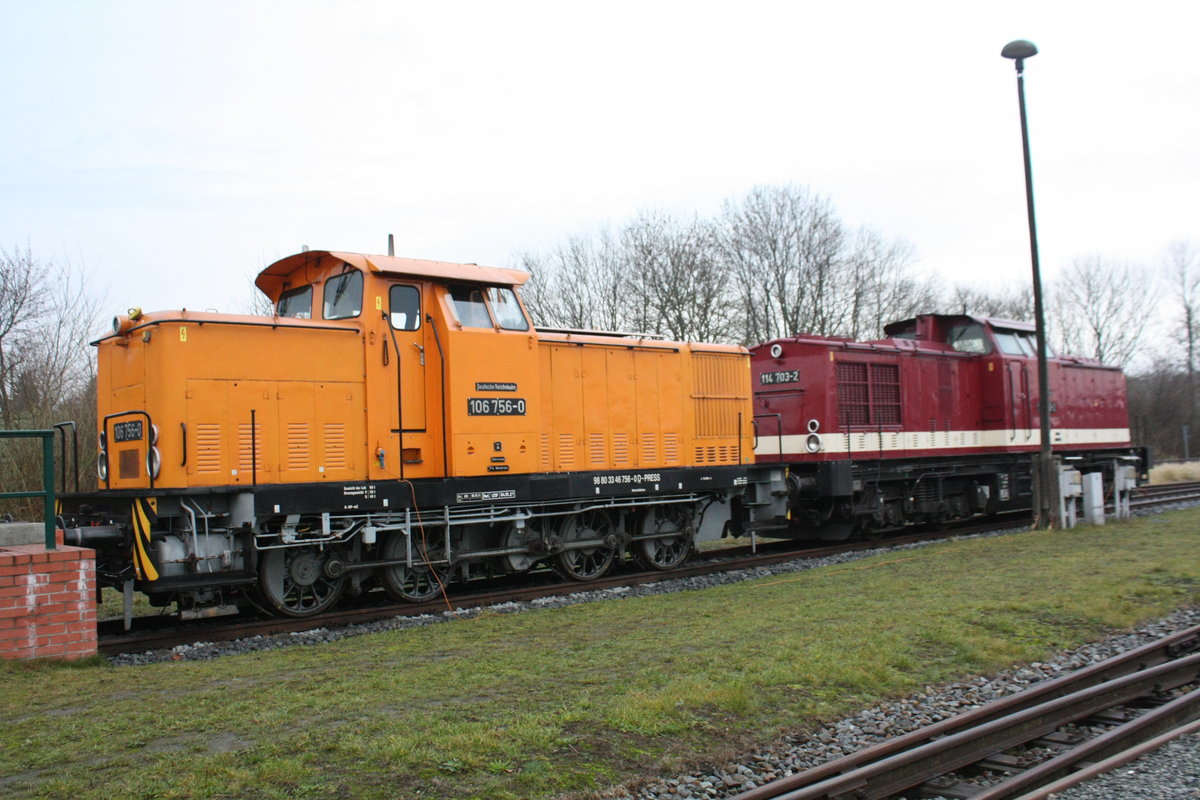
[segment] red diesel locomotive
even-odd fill
[[[886,326],[883,340],[861,343],[838,337],[800,336],[768,342],[752,348],[757,462],[788,464],[789,528],[794,535],[839,540],[855,535],[873,535],[911,523],[939,522],[1032,507],[1031,455],[1040,447],[1034,327],[1025,323],[968,316],[925,315]],[[1122,371],[1088,358],[1055,355],[1049,359],[1052,441],[1056,455],[1081,472],[1103,472],[1108,485],[1118,466],[1134,466],[1141,474],[1149,466],[1146,452],[1130,447],[1125,381]]]

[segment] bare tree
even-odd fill
[[[838,285],[845,231],[828,198],[813,194],[807,187],[785,186],[756,186],[741,202],[725,202],[721,218],[719,240],[722,257],[737,282],[745,325],[744,336],[747,342],[763,341],[803,331],[820,334],[833,334],[838,326],[840,309],[828,302]]]
[[[533,276],[523,291],[523,296],[537,323],[545,326],[587,329],[614,330],[625,328],[636,314],[636,308],[632,308],[627,276],[619,242],[604,228],[591,235],[574,235],[545,256],[530,252],[517,255],[518,267],[529,271]]]
[[[81,457],[90,462],[95,450],[95,365],[89,341],[99,328],[98,302],[89,289],[85,272],[68,261],[41,261],[28,249],[0,250],[0,426],[6,429],[47,429],[59,422],[71,420],[79,423]],[[0,485],[33,486],[41,474],[40,452],[12,445],[0,451]]]
[[[275,308],[269,297],[260,290],[255,283],[256,275],[246,277],[249,290],[248,296],[241,303],[240,313],[255,316],[274,316]]]
[[[622,248],[628,276],[635,295],[644,299],[645,318],[640,321],[645,328],[677,340],[694,341],[726,341],[736,337],[736,320],[726,267],[717,255],[713,229],[697,218],[687,222],[680,221],[664,213],[643,211],[622,230]]]
[[[1031,322],[1034,318],[1032,292],[1028,285],[1016,284],[1007,287],[980,289],[960,284],[955,286],[949,302],[951,312],[1004,319]]]
[[[1186,420],[1190,426],[1194,424],[1197,401],[1196,375],[1197,371],[1197,348],[1200,343],[1200,258],[1189,241],[1177,241],[1168,246],[1165,268],[1167,280],[1179,309],[1179,316],[1177,332],[1178,340],[1185,346],[1186,400]]]
[[[911,276],[911,268],[916,259],[915,248],[904,239],[887,240],[876,230],[864,226],[855,233],[845,257],[847,265],[843,302],[846,312],[841,332],[853,339],[880,337],[885,324],[924,312],[931,312],[939,308],[939,291],[933,282]]]
[[[1098,255],[1077,257],[1055,283],[1052,301],[1053,317],[1048,323],[1057,340],[1060,350],[1098,358],[1105,363],[1123,367],[1139,352],[1138,348],[1156,307],[1156,293],[1152,276],[1148,270],[1133,264],[1111,260]]]
[[[42,294],[44,274],[28,249],[24,252],[16,249],[11,253],[0,249],[0,419],[5,429],[16,429],[20,422],[18,406],[14,401],[14,395],[20,387],[31,349],[35,346],[37,329],[30,321],[42,317],[46,302]]]

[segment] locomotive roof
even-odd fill
[[[968,320],[982,324],[990,328],[995,329],[1035,332],[1036,326],[1031,323],[1013,320],[962,314],[953,315],[941,314],[927,314],[887,324],[884,329],[885,336],[891,336],[895,331],[899,331],[914,325],[920,318],[933,318],[947,320]]]
[[[319,266],[327,260],[343,262],[367,272],[423,277],[449,281],[462,281],[505,286],[516,286],[525,283],[530,277],[529,273],[517,270],[460,263],[436,261],[389,256],[317,250],[301,252],[284,258],[263,269],[255,280],[255,285],[270,297],[277,298],[282,290],[284,279],[303,266]]]

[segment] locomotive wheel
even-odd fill
[[[616,536],[615,524],[610,514],[598,510],[586,512],[566,518],[560,529],[560,538],[565,547],[575,542],[593,540],[603,540],[604,544],[593,547],[563,550],[557,557],[557,570],[566,577],[579,581],[595,580],[608,572],[614,560],[616,552],[615,544]]]
[[[306,617],[321,613],[336,603],[342,594],[345,583],[345,576],[329,577],[325,567],[333,559],[332,551],[309,547],[290,547],[265,551],[260,555],[258,587],[260,597],[270,611],[290,617]]]
[[[418,603],[429,601],[443,592],[443,580],[431,565],[414,563],[411,568],[403,564],[382,568],[380,572],[384,587],[389,596],[398,601]],[[383,560],[400,560],[406,557],[405,538],[401,535],[392,535],[384,543],[380,555]],[[416,552],[414,562],[420,557],[420,553]],[[429,555],[435,555],[431,550]]]
[[[634,555],[645,568],[665,571],[675,569],[687,559],[692,549],[692,514],[690,508],[678,504],[653,506],[647,509],[640,519],[638,533],[642,536],[653,535],[657,538],[643,539],[635,542],[633,546]]]
[[[529,571],[545,554],[532,552],[532,548],[540,543],[543,537],[541,524],[536,521],[529,521],[523,529],[511,523],[504,531],[501,541],[503,548],[525,548],[527,552],[509,553],[503,557],[507,571],[514,573],[523,573]]]

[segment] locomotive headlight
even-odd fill
[[[98,476],[101,481],[107,481],[108,469],[106,443],[106,437],[104,433],[100,433],[98,440],[99,450],[97,460],[97,472]]]
[[[818,420],[814,419],[810,419],[807,424],[807,428],[808,432],[814,434],[818,432],[820,425]]]
[[[781,344],[776,343],[771,346],[770,351],[771,356],[775,358],[781,358],[783,351]]]
[[[161,468],[161,456],[157,447],[152,446],[147,450],[146,461],[147,472],[152,479],[157,477]]]
[[[818,433],[810,433],[806,438],[805,443],[805,447],[808,452],[814,454],[820,451],[822,446],[822,440]]]

